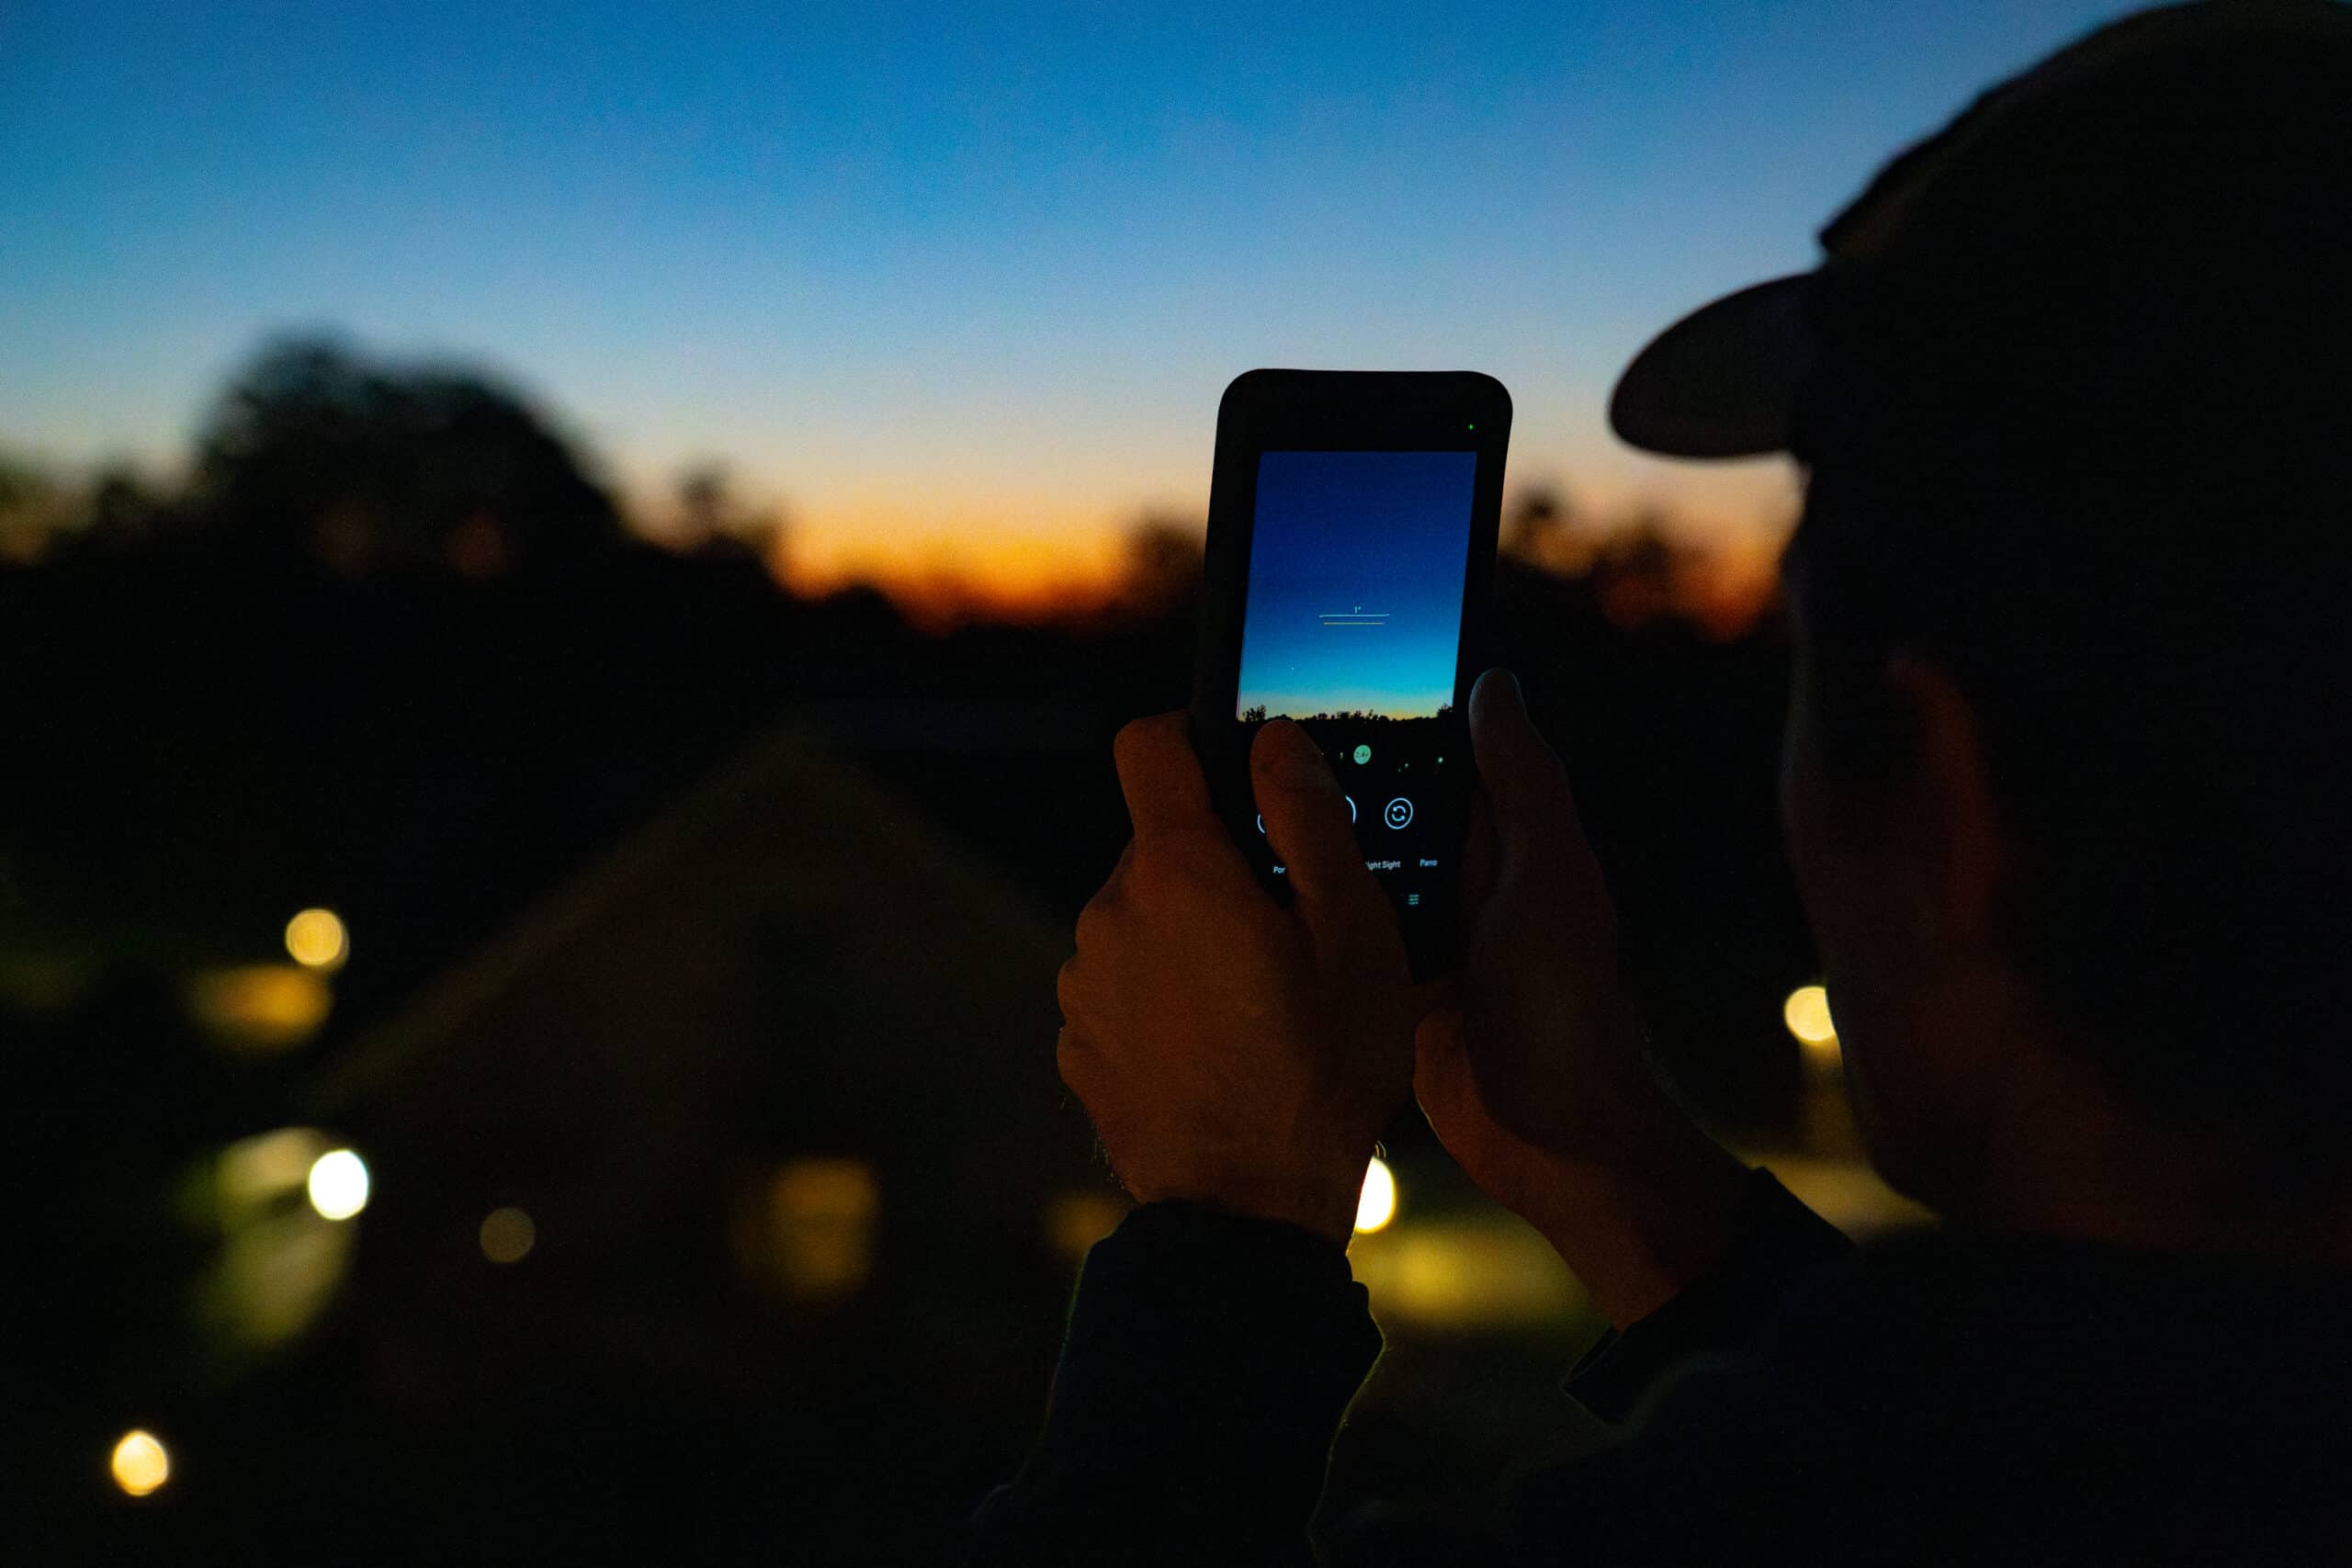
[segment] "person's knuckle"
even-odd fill
[[[1124,768],[1135,760],[1140,748],[1148,744],[1148,719],[1136,717],[1123,724],[1114,735],[1113,744],[1114,759]]]
[[[1067,1026],[1060,1032],[1057,1042],[1056,1059],[1057,1073],[1066,1086],[1083,1096],[1080,1080],[1087,1075],[1089,1054],[1084,1036],[1077,1030]]]
[[[1193,821],[1170,823],[1161,829],[1148,853],[1139,853],[1138,860],[1146,873],[1158,883],[1197,874],[1206,854],[1227,844],[1223,825],[1211,817]]]
[[[1113,745],[1114,761],[1123,772],[1143,762],[1163,747],[1168,736],[1170,720],[1177,716],[1157,714],[1134,718],[1123,724],[1114,736]]]
[[[1081,953],[1101,945],[1114,919],[1118,897],[1106,889],[1093,897],[1080,910],[1074,926],[1074,940],[1078,951]]]

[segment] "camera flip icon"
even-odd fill
[[[1408,797],[1398,796],[1388,802],[1384,811],[1384,819],[1387,827],[1393,829],[1402,829],[1410,824],[1414,817],[1414,806]]]

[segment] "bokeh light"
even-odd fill
[[[1836,1042],[1836,1031],[1829,1009],[1826,989],[1821,985],[1807,985],[1793,990],[1783,1003],[1783,1020],[1791,1033],[1800,1042],[1809,1047]]]
[[[288,964],[261,964],[210,970],[198,976],[189,987],[189,1007],[195,1021],[217,1040],[236,1049],[264,1053],[286,1050],[311,1037],[324,1021],[332,1006],[332,989],[320,972]]]
[[[288,1127],[248,1136],[228,1145],[220,1156],[216,1171],[218,1193],[226,1209],[234,1212],[262,1206],[303,1186],[316,1160],[331,1147],[323,1134],[308,1127]]]
[[[356,1151],[344,1147],[322,1154],[311,1165],[308,1178],[308,1194],[312,1207],[323,1217],[335,1222],[349,1219],[363,1211],[370,1197],[370,1176],[368,1167]]]
[[[482,1220],[479,1231],[479,1243],[483,1255],[492,1262],[503,1265],[516,1263],[529,1254],[536,1243],[536,1225],[530,1215],[519,1207],[504,1206],[492,1211]]]
[[[1105,1191],[1090,1190],[1061,1193],[1047,1205],[1046,1234],[1056,1250],[1072,1262],[1080,1262],[1092,1246],[1114,1230],[1128,1211],[1128,1205],[1123,1199]]]
[[[1369,1292],[1371,1310],[1384,1327],[1408,1322],[1447,1333],[1555,1325],[1590,1308],[1582,1290],[1549,1244],[1524,1224],[1497,1211],[1476,1211],[1403,1220],[1350,1247],[1351,1270]]]
[[[311,1173],[321,1157],[336,1146],[327,1134],[315,1128],[296,1125],[249,1135],[221,1149],[215,1166],[213,1217],[219,1227],[220,1248],[198,1281],[198,1308],[209,1331],[229,1341],[257,1348],[279,1345],[296,1337],[315,1321],[348,1272],[354,1238],[350,1228],[323,1218],[308,1197]]]
[[[110,1470],[115,1483],[123,1492],[134,1497],[144,1497],[161,1487],[170,1477],[170,1459],[165,1448],[156,1437],[143,1428],[135,1428],[123,1435],[111,1452]]]
[[[1396,1214],[1397,1193],[1393,1173],[1382,1158],[1374,1157],[1369,1162],[1360,1195],[1354,1227],[1359,1234],[1377,1232],[1388,1224]]]
[[[769,1187],[769,1231],[783,1284],[789,1294],[807,1301],[835,1301],[851,1295],[864,1284],[871,1269],[874,1229],[879,1204],[878,1180],[865,1161],[842,1156],[814,1156],[791,1161],[778,1170]]]
[[[341,968],[349,954],[348,931],[335,912],[321,907],[303,909],[289,920],[283,936],[288,954],[304,967],[330,971]]]

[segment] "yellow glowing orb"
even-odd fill
[[[1783,1018],[1787,1028],[1797,1040],[1807,1045],[1821,1045],[1836,1041],[1836,1032],[1825,988],[1818,985],[1808,985],[1791,992],[1784,1004]]]
[[[288,953],[305,967],[328,970],[339,969],[349,956],[349,941],[345,925],[334,912],[321,907],[303,909],[290,919],[283,934]]]
[[[170,1476],[170,1460],[164,1446],[150,1432],[136,1427],[124,1435],[112,1450],[110,1468],[113,1480],[123,1492],[134,1497],[146,1496],[164,1485]]]
[[[319,1156],[311,1166],[307,1185],[310,1202],[322,1216],[332,1221],[347,1220],[364,1210],[369,1199],[370,1179],[367,1165],[354,1150],[345,1148],[332,1150]]]
[[[509,1206],[494,1210],[481,1221],[479,1232],[480,1247],[485,1257],[494,1263],[510,1264],[519,1261],[532,1250],[536,1242],[536,1225],[530,1215],[520,1208]]]
[[[1360,1194],[1355,1227],[1358,1233],[1376,1232],[1388,1224],[1396,1213],[1397,1193],[1393,1173],[1383,1160],[1375,1156],[1369,1163]]]

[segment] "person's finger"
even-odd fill
[[[1073,935],[1076,947],[1082,952],[1090,947],[1092,934],[1105,925],[1111,914],[1126,897],[1126,881],[1136,852],[1136,840],[1130,836],[1112,870],[1080,910],[1076,921]]]
[[[1124,900],[1116,874],[1083,906],[1074,925],[1073,941],[1076,955],[1083,955],[1098,949],[1114,925]]]
[[[1350,809],[1333,771],[1314,740],[1295,722],[1278,719],[1262,726],[1253,743],[1250,758],[1253,794],[1272,846],[1286,868],[1296,906],[1311,925],[1384,898],[1356,839]]]
[[[1470,724],[1478,773],[1499,843],[1505,852],[1562,848],[1578,835],[1576,808],[1565,765],[1533,724],[1516,678],[1507,670],[1492,669],[1482,674],[1472,694]]]
[[[1448,1124],[1468,1081],[1465,1038],[1461,1010],[1450,1002],[1433,1009],[1420,1020],[1415,1032],[1414,1097],[1434,1126]]]
[[[1492,896],[1499,877],[1502,856],[1487,792],[1482,784],[1472,795],[1458,882],[1460,910],[1464,920],[1474,918]]]
[[[1190,737],[1186,715],[1180,711],[1135,719],[1119,729],[1114,743],[1114,762],[1136,840],[1217,825],[1207,784]]]
[[[1057,1071],[1065,1086],[1080,1096],[1082,1103],[1084,1092],[1080,1084],[1081,1078],[1090,1078],[1094,1066],[1094,1051],[1091,1041],[1077,1028],[1065,1024],[1057,1036]]]
[[[1079,1017],[1083,1010],[1085,972],[1081,965],[1082,954],[1075,953],[1064,961],[1057,972],[1056,990],[1057,1006],[1063,1016],[1065,1032],[1069,1029],[1071,1021]]]
[[[1449,974],[1434,979],[1424,981],[1408,988],[1406,1009],[1409,1016],[1418,1021],[1442,1008],[1455,1004],[1459,992],[1459,977],[1457,974]]]

